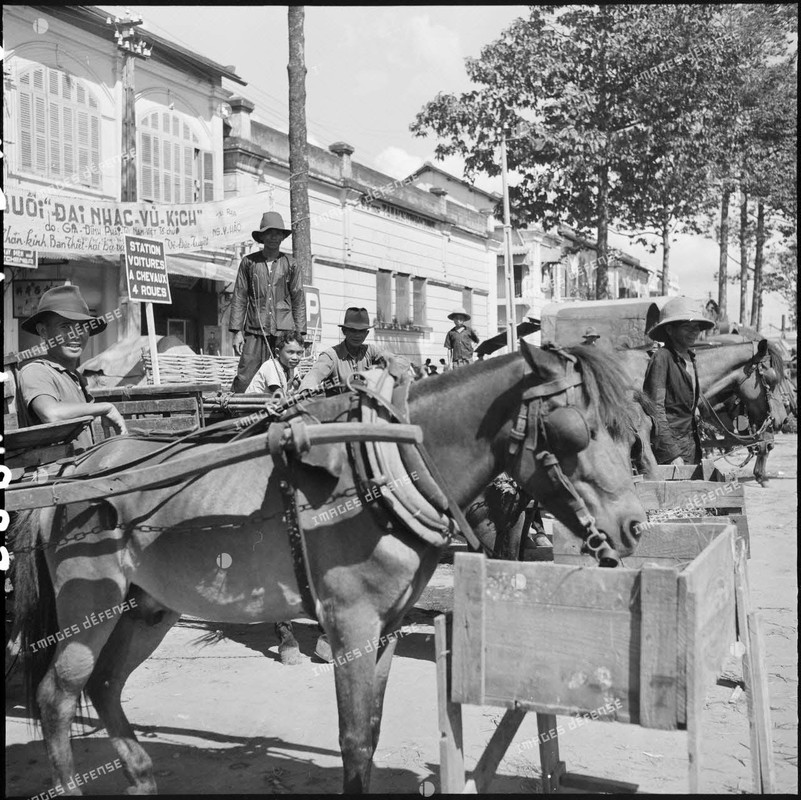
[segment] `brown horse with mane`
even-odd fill
[[[283,514],[281,476],[266,449],[245,461],[217,468],[214,463],[227,444],[184,441],[165,447],[163,442],[130,436],[113,438],[88,451],[77,473],[89,476],[131,464],[159,465],[188,453],[208,455],[208,471],[155,488],[25,514],[13,543],[17,557],[17,608],[22,621],[22,647],[29,688],[34,691],[55,785],[63,788],[75,771],[69,732],[81,692],[86,691],[106,728],[135,794],[156,792],[152,761],[137,740],[119,702],[128,675],[152,653],[183,612],[210,621],[247,623],[277,621],[306,615]],[[415,384],[409,394],[410,419],[422,429],[427,454],[444,480],[454,503],[464,510],[494,477],[505,470],[532,496],[583,540],[590,552],[627,555],[635,548],[645,515],[634,488],[628,456],[621,443],[626,436],[624,377],[614,360],[594,348],[542,349],[522,343],[522,353],[504,356]],[[396,631],[435,570],[447,538],[430,541],[403,528],[381,503],[364,504],[315,527],[312,521],[360,484],[346,444],[313,446],[306,459],[292,458],[292,476],[304,538],[305,568],[315,597],[315,612],[330,641],[338,665],[335,674],[345,793],[366,791],[379,734],[385,686],[396,639],[390,638],[378,653],[365,651],[365,644]],[[296,414],[307,423],[347,419],[351,399],[342,396],[311,403]],[[163,611],[147,620],[132,612],[100,614],[122,603],[134,583]],[[40,645],[59,630],[63,633],[54,646]]]

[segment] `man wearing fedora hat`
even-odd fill
[[[454,327],[446,334],[444,346],[449,352],[451,369],[471,363],[473,355],[473,343],[478,343],[479,339],[473,329],[466,324],[471,318],[464,308],[460,308],[448,315],[448,319],[454,321]]]
[[[685,297],[675,297],[665,303],[660,312],[659,322],[647,333],[651,339],[665,345],[653,354],[646,370],[643,389],[657,407],[654,453],[659,464],[701,463],[702,453],[697,421],[700,392],[694,352],[690,349],[702,331],[711,329],[714,325],[692,301]]]
[[[90,337],[103,331],[108,326],[105,319],[91,315],[78,287],[72,284],[51,288],[41,296],[36,313],[22,323],[21,328],[27,332],[38,335],[44,340],[45,354],[22,363],[18,373],[22,418],[28,426],[72,419],[83,416],[105,417],[118,434],[127,433],[126,424],[117,409],[110,403],[95,403],[88,390],[85,378],[77,370],[80,357]],[[73,442],[76,448],[85,449],[93,445],[91,433],[84,429]]]
[[[374,366],[393,354],[381,350],[373,344],[365,344],[365,340],[371,328],[369,314],[365,308],[350,307],[345,310],[342,323],[338,326],[343,332],[344,340],[338,344],[321,352],[317,360],[300,384],[299,392],[316,390],[325,380],[337,387],[346,385],[347,378],[357,372],[361,372]]]
[[[281,215],[276,212],[265,212],[258,230],[252,231],[252,237],[263,246],[260,252],[248,254],[241,261],[234,287],[229,328],[234,335],[233,346],[235,354],[241,357],[232,388],[234,392],[243,393],[262,364],[273,356],[277,334],[284,331],[296,331],[302,335],[306,334],[306,310],[302,271],[288,256],[280,253],[280,246],[283,240],[291,234],[291,230],[285,228]]]

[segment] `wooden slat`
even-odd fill
[[[478,761],[472,777],[465,785],[464,792],[470,794],[477,793],[481,794],[486,793],[499,765],[525,716],[526,712],[520,709],[511,709],[506,712],[494,731],[489,743]]]
[[[639,724],[645,727],[671,730],[676,728],[677,651],[678,577],[675,569],[645,564],[641,572],[640,587],[641,619],[640,684],[639,705]]]
[[[730,508],[742,511],[745,505],[744,487],[740,484],[720,483],[705,481],[684,480],[680,481],[642,481],[636,485],[637,495],[646,511],[662,509],[679,508],[685,509],[694,508]]]
[[[634,554],[623,559],[623,566],[630,569],[637,569],[647,564],[653,564],[680,569],[689,564],[717,536],[727,529],[730,524],[727,519],[706,518],[693,522],[687,520],[654,523],[645,528]],[[553,531],[554,561],[558,564],[592,566],[596,563],[590,555],[580,553],[582,543],[561,523],[553,522]]]
[[[451,698],[454,702],[480,705],[484,704],[484,596],[487,560],[483,555],[459,553],[454,558],[454,598],[452,679]]]
[[[697,647],[694,656],[702,685],[712,685],[721,671],[736,640],[735,627],[734,548],[735,531],[734,526],[728,526],[727,530],[714,539],[680,576],[680,580],[686,581],[688,594],[695,595],[695,616],[689,617],[696,630]]]
[[[434,619],[438,702],[438,716],[440,736],[440,783],[441,791],[446,794],[461,794],[465,785],[465,779],[461,706],[450,699],[451,650],[449,645],[446,620],[445,615],[441,614]]]
[[[629,719],[629,698],[637,689],[638,670],[631,666],[638,663],[640,626],[638,604],[639,576],[636,571],[624,569],[606,570],[596,569],[578,570],[562,565],[489,561],[486,566],[487,586],[485,607],[484,704],[507,706],[513,703],[540,713],[571,714],[596,711],[617,697],[621,704],[616,713],[619,718]]]
[[[116,399],[123,400],[165,396],[182,397],[193,396],[204,393],[219,392],[221,387],[219,382],[198,382],[194,383],[164,384],[157,386],[121,386],[92,389],[92,394],[95,399],[101,398],[110,401]]]
[[[142,400],[118,400],[114,404],[119,412],[127,419],[128,415],[141,414],[159,414],[179,412],[198,412],[198,400],[192,397],[177,397],[175,398],[158,398]]]
[[[126,420],[129,433],[157,431],[162,431],[168,433],[190,432],[199,429],[199,423],[196,416],[178,415],[167,417],[151,417],[130,419]]]
[[[559,791],[561,781],[565,772],[565,763],[559,759],[558,728],[556,715],[546,714],[537,714],[537,720],[541,775],[541,792],[545,795],[555,794]]]
[[[770,714],[767,681],[762,658],[759,624],[751,607],[750,589],[746,561],[741,548],[737,550],[735,567],[736,573],[735,584],[739,638],[746,647],[742,663],[748,710],[753,784],[753,793],[772,793],[774,780]]]

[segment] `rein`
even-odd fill
[[[544,403],[545,399],[565,394],[567,402],[566,408],[575,408],[574,395],[577,388],[583,384],[583,378],[576,368],[576,357],[559,348],[550,347],[566,360],[565,376],[527,389],[523,394],[515,425],[509,436],[508,452],[511,458],[522,458],[521,444],[526,440],[527,431],[531,431],[533,441],[525,443],[524,448],[531,451],[534,458],[542,467],[556,492],[565,495],[566,502],[582,530],[584,542],[582,551],[591,554],[602,567],[614,567],[620,565],[620,558],[605,533],[598,530],[593,516],[569,479],[562,470],[558,457],[554,454],[548,436],[549,413]],[[586,421],[580,411],[581,418],[586,426]],[[540,441],[544,446],[539,449]]]

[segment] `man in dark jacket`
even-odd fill
[[[289,257],[279,253],[281,242],[292,233],[289,229],[285,229],[282,217],[276,211],[263,214],[260,229],[252,232],[253,239],[262,245],[262,251],[246,255],[241,261],[234,288],[229,328],[234,335],[233,346],[235,354],[240,356],[237,375],[231,388],[234,392],[243,393],[262,364],[274,354],[277,333],[293,330],[305,336],[306,331],[306,310],[302,271]]]
[[[658,464],[697,464],[703,459],[697,422],[700,392],[694,352],[690,349],[702,330],[713,327],[714,322],[703,317],[702,312],[693,308],[692,302],[683,297],[676,297],[667,302],[660,312],[660,322],[649,331],[649,336],[656,341],[664,342],[665,346],[655,352],[647,367],[643,390],[656,404],[657,413],[654,452]]]

